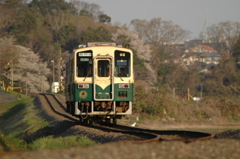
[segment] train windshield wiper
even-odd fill
[[[123,81],[124,81],[122,77],[120,76],[119,76],[122,82]]]
[[[86,76],[87,78],[90,72],[90,68],[88,72],[83,80],[84,82],[86,80]]]

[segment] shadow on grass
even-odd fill
[[[19,112],[23,111],[25,108],[26,107],[24,103],[20,103],[15,106],[11,108],[1,116],[0,117],[0,122],[6,120],[20,115]]]
[[[41,138],[49,136],[53,136],[56,137],[63,133],[72,127],[76,125],[76,123],[69,121],[65,120],[60,122],[55,126],[54,127],[48,126],[45,127],[36,131],[36,132],[29,134],[28,135],[26,131],[26,134],[23,136],[25,136],[24,140],[28,143],[32,143],[33,141],[38,139]]]
[[[53,117],[48,114],[47,112],[42,109],[42,104],[38,96],[34,96],[35,100],[34,101],[35,109],[39,110],[38,111],[38,116],[39,116],[49,122],[50,125],[53,125],[51,126],[47,126],[41,129],[40,129],[33,133],[30,133],[26,132],[24,136],[25,136],[24,139],[27,143],[32,143],[33,141],[43,137],[52,136],[56,137],[63,133],[72,127],[78,124],[77,122],[73,122],[68,120],[58,121]]]

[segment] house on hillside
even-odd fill
[[[185,50],[185,54],[182,56],[183,60],[183,64],[188,65],[195,64],[193,63],[200,62],[210,66],[217,65],[219,62],[221,58],[221,54],[220,53],[209,46],[205,45],[199,45],[191,49]]]
[[[185,43],[183,42],[169,42],[164,44],[165,46],[165,52],[169,54],[174,54],[172,53],[176,54],[180,54],[184,52],[185,48]]]
[[[195,56],[195,61],[203,62],[203,63],[207,64],[211,64],[215,65],[219,64],[219,62],[221,58],[221,54],[218,52],[209,52],[205,53],[197,53]]]
[[[196,69],[200,71],[198,72],[205,72],[205,73],[209,71],[209,68],[212,68],[219,64],[220,59],[221,61],[221,56],[220,52],[212,48],[217,48],[216,44],[210,43],[205,43],[204,41],[200,40],[191,40],[193,41],[177,42],[169,42],[164,44],[165,46],[165,52],[169,55],[168,59],[163,62],[168,63],[172,62],[176,63],[181,64],[184,69],[189,70]]]

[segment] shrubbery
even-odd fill
[[[228,121],[238,121],[240,118],[240,108],[237,103],[239,103],[240,101],[238,98],[229,96],[205,96],[202,101],[198,102],[193,101],[190,97],[190,101],[181,97],[177,96],[173,96],[171,90],[166,88],[162,88],[157,90],[155,88],[151,88],[145,85],[137,83],[135,87],[135,98],[133,110],[135,114],[137,114],[145,118],[150,118],[163,120],[192,121],[199,121],[207,119],[208,120],[218,119]]]

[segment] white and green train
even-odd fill
[[[133,54],[130,49],[116,46],[116,43],[97,42],[93,42],[81,46],[70,55],[66,64],[66,83],[65,87],[66,93],[66,97],[67,111],[74,116],[77,116],[83,123],[91,124],[92,120],[103,120],[103,121],[116,123],[117,119],[121,119],[122,116],[132,114],[132,106],[134,86],[133,58]]]

